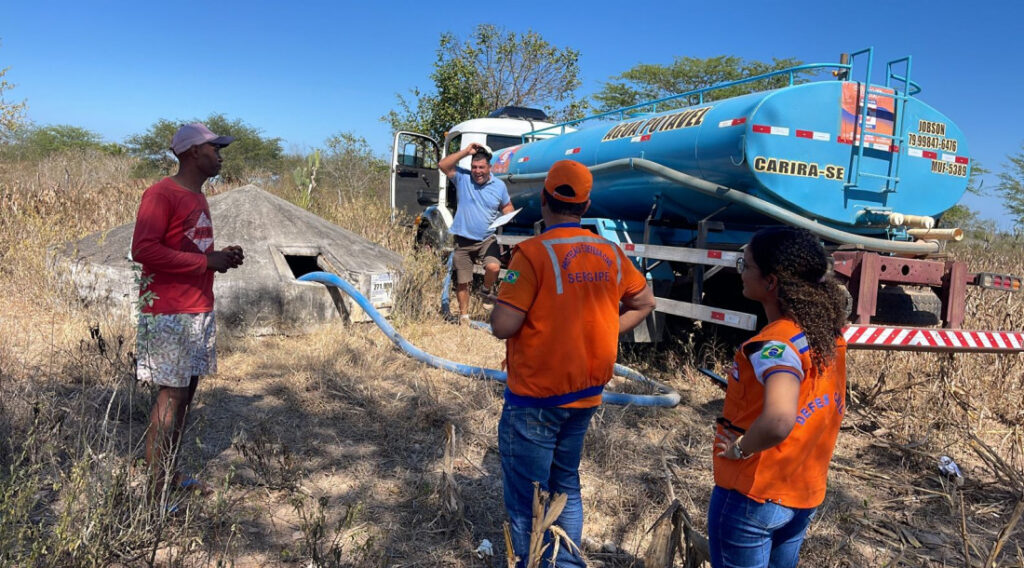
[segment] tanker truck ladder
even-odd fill
[[[887,62],[885,88],[872,86],[871,79],[873,68],[873,46],[853,53],[848,57],[844,54],[841,58],[841,63],[849,63],[849,73],[853,71],[853,63],[857,56],[866,54],[867,58],[866,70],[863,81],[855,82],[858,88],[857,99],[858,116],[854,126],[853,139],[848,141],[857,149],[852,153],[848,180],[843,186],[847,189],[856,189],[864,191],[875,191],[861,187],[861,178],[870,178],[882,180],[885,185],[877,193],[895,193],[900,180],[899,172],[902,151],[905,146],[905,141],[902,135],[907,101],[922,90],[911,79],[911,57],[907,56]],[[872,106],[872,97],[893,99],[895,115],[892,135],[868,129],[869,110],[874,108],[876,113],[879,107],[877,102]],[[865,148],[891,153],[888,173],[885,175],[862,171]],[[898,75],[894,69],[902,64],[905,68],[904,75]],[[888,143],[876,141],[883,138]],[[839,74],[840,79],[847,76]]]

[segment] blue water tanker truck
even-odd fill
[[[684,93],[564,123],[550,123],[541,111],[512,107],[452,127],[441,144],[421,134],[398,132],[393,157],[392,205],[396,215],[414,220],[421,243],[448,247],[456,196],[436,167],[439,157],[477,142],[493,149],[492,173],[506,182],[517,214],[499,229],[499,243],[509,246],[542,230],[540,195],[545,174],[553,162],[571,158],[589,167],[594,176],[591,205],[582,224],[623,247],[647,274],[658,297],[658,315],[635,332],[634,341],[658,340],[669,316],[747,330],[757,328],[757,309],[742,297],[734,264],[752,233],[762,227],[782,224],[807,228],[820,237],[832,254],[834,272],[850,291],[851,325],[846,332],[852,348],[967,351],[1020,351],[1024,338],[1014,332],[963,331],[966,286],[974,285],[1014,292],[1022,285],[1019,277],[991,272],[969,272],[965,264],[951,259],[944,244],[964,237],[959,228],[935,228],[942,214],[960,200],[968,185],[972,164],[964,134],[949,117],[916,97],[921,89],[911,78],[911,57],[885,63],[882,81],[872,83],[873,51],[869,49],[841,57],[838,63],[810,64]],[[763,89],[731,97],[722,96],[743,87]]]

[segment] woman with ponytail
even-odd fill
[[[761,230],[752,237],[736,267],[743,281],[743,296],[761,303],[769,323],[737,351],[729,380],[722,415],[718,420],[713,459],[715,483],[709,508],[708,528],[712,567],[795,567],[808,524],[825,496],[827,473],[844,411],[846,384],[844,327],[846,298],[840,286],[829,275],[828,256],[816,237],[806,230],[782,227]]]

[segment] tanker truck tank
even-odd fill
[[[946,116],[918,99],[889,88],[872,85],[865,95],[865,83],[850,81],[829,81],[800,84],[611,122],[598,119],[562,135],[504,149],[493,156],[492,171],[507,182],[514,205],[523,208],[514,223],[527,227],[539,219],[541,175],[557,160],[572,159],[591,167],[625,159],[641,159],[747,194],[812,221],[852,234],[886,238],[911,238],[904,232],[894,232],[892,220],[932,218],[956,204],[966,190],[971,165],[962,131]],[[687,227],[706,217],[748,227],[780,223],[749,207],[733,205],[720,212],[727,202],[640,170],[617,168],[596,174],[589,217],[643,222],[657,199],[662,222]],[[883,224],[863,222],[878,214],[890,221]]]

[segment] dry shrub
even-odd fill
[[[892,563],[902,556],[915,565],[939,565],[948,559],[963,566],[965,549],[971,549],[972,563],[1010,566],[1021,542],[1020,528],[1007,523],[1016,501],[1024,495],[1024,485],[1005,472],[1024,472],[1024,359],[1021,354],[938,354],[895,352],[852,351],[848,359],[849,411],[835,460],[833,489],[825,505],[830,514],[817,527],[832,546],[842,540],[845,553],[868,565]],[[971,287],[968,292],[965,328],[1024,330],[1024,299],[1019,295]],[[1024,260],[1017,245],[1005,240],[961,244],[951,251],[972,269],[1024,275]],[[851,518],[890,533],[868,531],[869,537],[853,540],[838,537],[845,529],[835,524]],[[938,473],[938,457],[952,456],[965,475],[962,487]],[[834,550],[815,547],[811,538],[810,555],[820,563],[835,563],[839,557]],[[901,530],[939,539],[944,545],[915,546]],[[995,534],[1006,528],[1011,543],[996,560]]]
[[[0,276],[17,275],[23,284],[25,275],[45,273],[46,247],[79,238],[95,231],[114,227],[129,221],[135,214],[139,198],[146,185],[143,181],[130,179],[128,175],[134,160],[121,156],[112,156],[97,152],[56,154],[37,164],[25,162],[11,162],[0,165],[0,244]]]
[[[133,375],[134,360],[123,342],[115,338],[129,331],[122,325],[92,324],[83,330],[77,320],[62,325],[51,345],[21,344],[19,350],[5,351],[5,370],[0,386],[4,435],[0,464],[0,565],[33,566],[97,566],[120,562],[131,566],[151,560],[170,543],[189,543],[209,529],[207,523],[221,515],[195,519],[200,506],[167,489],[151,495],[135,462],[141,454],[141,436],[147,425],[150,397],[148,390],[137,390]],[[51,350],[56,355],[42,367],[23,355],[39,349]],[[194,553],[179,551],[171,555],[179,558]],[[172,518],[168,511],[173,505],[180,513]],[[72,341],[77,327],[80,340]]]
[[[150,496],[134,463],[141,456],[140,439],[146,427],[151,400],[149,389],[138,389],[134,379],[134,323],[130,315],[82,305],[64,279],[47,268],[49,248],[132,220],[143,190],[152,182],[130,178],[134,159],[87,151],[53,155],[37,163],[10,161],[0,163],[0,280],[5,308],[0,320],[0,464],[0,566],[89,566],[151,563],[156,559],[174,566],[201,553],[213,558],[222,553],[200,548],[193,544],[231,524],[219,496],[203,504],[180,500],[182,496],[166,491]],[[166,512],[167,504],[176,504],[180,513],[172,519]]]

